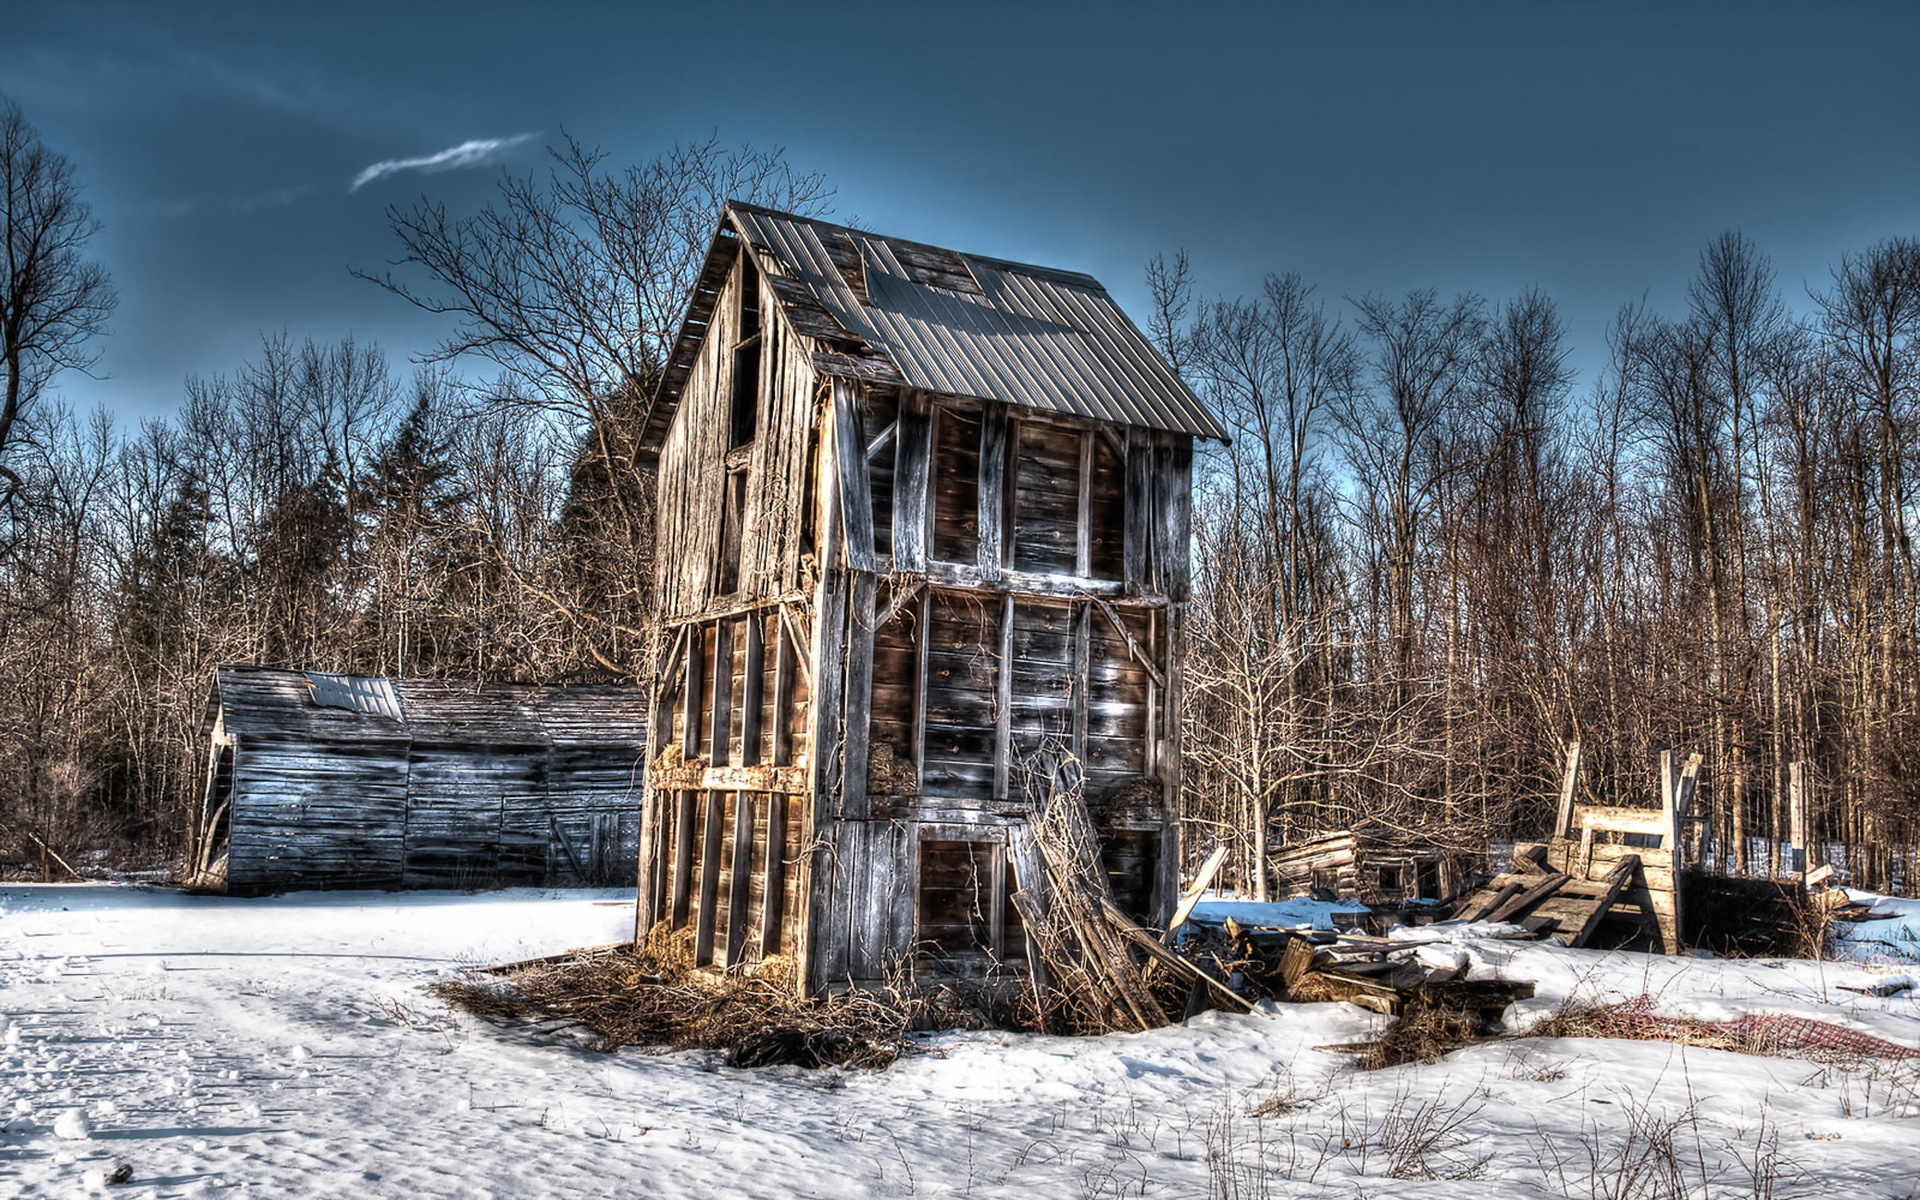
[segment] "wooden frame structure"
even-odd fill
[[[1116,896],[1141,917],[1164,916],[1174,900],[1181,768],[1178,718],[1193,441],[1222,431],[1091,278],[985,259],[734,203],[724,212],[653,411],[647,444],[658,453],[658,649],[651,702],[655,736],[640,843],[638,929],[691,928],[697,962],[740,970],[776,956],[793,960],[803,989],[870,984],[898,971],[975,973],[1021,962],[1027,953],[1012,895],[1026,827],[1024,759],[1043,747],[1068,750],[1081,763]]]

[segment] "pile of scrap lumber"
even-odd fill
[[[1182,950],[1230,976],[1240,988],[1259,997],[1294,1002],[1344,1001],[1389,1016],[1402,1016],[1410,1005],[1425,1003],[1471,1012],[1490,1024],[1512,1001],[1532,994],[1531,983],[1467,980],[1458,968],[1425,964],[1418,959],[1419,948],[1445,939],[1389,939],[1351,932],[1247,927],[1230,918],[1223,923],[1189,925]]]
[[[1534,934],[1555,936],[1574,948],[1587,946],[1603,920],[1625,896],[1646,888],[1641,855],[1624,850],[1600,863],[1598,869],[1579,869],[1593,858],[1590,850],[1585,859],[1561,857],[1561,870],[1549,865],[1550,846],[1532,845],[1516,853],[1509,868],[1461,900],[1454,908],[1455,920],[1513,923]]]
[[[1067,1032],[1141,1031],[1169,1024],[1166,996],[1200,993],[1236,1011],[1250,1011],[1252,1002],[1231,989],[1223,979],[1169,947],[1167,936],[1142,928],[1114,903],[1101,861],[1098,840],[1086,805],[1079,763],[1069,756],[1043,753],[1027,766],[1026,778],[1033,814],[1026,837],[1009,845],[1019,889],[1011,897],[1026,929],[1034,955],[1032,978],[1042,1028]]]

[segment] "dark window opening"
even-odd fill
[[[721,596],[735,595],[740,589],[744,512],[746,497],[747,472],[744,468],[729,472],[726,482],[725,507],[716,594]]]
[[[758,274],[749,256],[743,256],[738,288],[739,304],[739,333],[733,356],[730,447],[739,447],[750,443],[756,438],[759,394],[761,317]]]
[[[1442,888],[1439,862],[1430,858],[1418,862],[1418,898],[1427,899],[1438,899],[1442,897]]]
[[[1381,866],[1378,871],[1379,886],[1383,892],[1398,895],[1404,890],[1404,872],[1401,866]]]
[[[737,448],[754,442],[757,430],[760,345],[757,341],[737,348],[734,355],[734,373],[732,399],[730,448]]]

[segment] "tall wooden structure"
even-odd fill
[[[967,973],[1023,960],[1026,948],[1011,897],[1027,845],[1023,761],[1044,747],[1079,759],[1116,897],[1145,917],[1164,914],[1176,887],[1181,622],[1186,599],[1193,440],[1224,434],[1093,278],[969,255],[734,203],[724,211],[656,401],[645,441],[659,456],[657,605],[662,638],[651,717],[655,736],[641,836],[638,925],[691,927],[698,961],[726,969],[785,955],[809,990],[875,981],[897,969]]]

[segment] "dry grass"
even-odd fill
[[[431,990],[450,1005],[491,1018],[562,1020],[591,1030],[603,1050],[635,1046],[725,1050],[728,1065],[884,1068],[912,1048],[911,1031],[948,1028],[1032,1028],[1018,1006],[985,989],[892,987],[878,992],[856,991],[814,1000],[798,997],[791,959],[774,956],[751,972],[723,975],[693,967],[690,931],[655,928],[643,947],[597,952],[528,967],[502,977],[481,976],[438,984]]]

